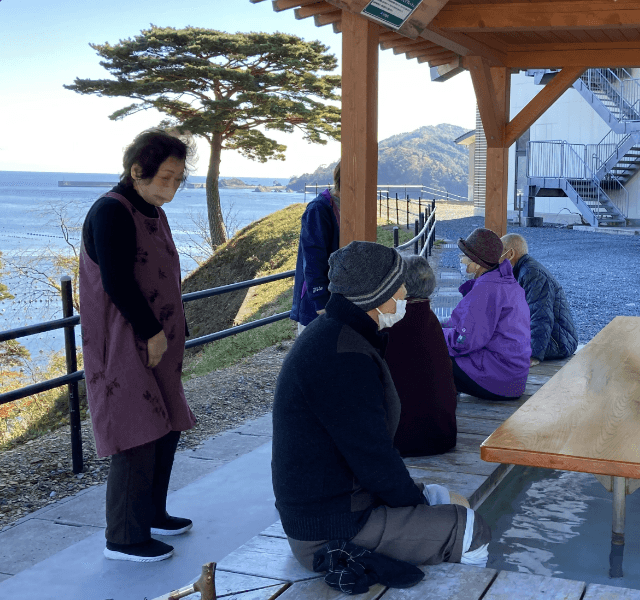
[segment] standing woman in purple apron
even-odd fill
[[[150,535],[176,535],[188,531],[193,523],[188,519],[169,516],[166,510],[166,500],[171,471],[180,433],[194,426],[196,420],[186,401],[181,380],[186,327],[182,301],[179,258],[162,205],[171,201],[185,179],[190,149],[183,141],[160,130],[142,132],[125,151],[123,161],[124,171],[119,184],[97,200],[89,210],[83,226],[80,260],[80,308],[87,395],[98,456],[111,456],[106,502],[106,546],[104,553],[107,558],[140,562],[152,562],[170,558],[173,547]]]

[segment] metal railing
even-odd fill
[[[640,79],[631,77],[629,72],[624,69],[588,69],[580,78],[588,88],[595,94],[597,90],[601,90],[613,105],[608,108],[619,121],[640,121]]]
[[[0,405],[11,402],[65,385],[68,385],[71,434],[72,466],[74,474],[83,471],[83,462],[78,382],[85,378],[84,370],[77,371],[75,327],[80,324],[80,315],[73,315],[72,288],[70,277],[65,276],[61,278],[61,290],[63,313],[64,318],[0,332],[0,342],[64,328],[67,375],[26,386],[0,394]],[[284,272],[259,278],[186,294],[182,296],[183,302],[188,302],[264,284],[295,276],[295,269]],[[210,334],[189,340],[185,344],[186,349],[225,338],[255,328],[288,318],[290,310]]]
[[[387,201],[392,200],[395,193],[396,199],[399,194],[407,199],[411,194],[418,196],[418,200],[413,200],[414,203],[421,199],[423,204],[429,200],[435,199],[442,201],[467,202],[469,198],[452,193],[447,190],[438,189],[423,185],[395,184],[382,184],[377,186],[378,201],[382,201],[386,197]],[[324,185],[315,183],[304,185],[305,203],[307,200],[305,195],[312,194],[314,198],[325,189],[331,188],[332,184]]]
[[[399,244],[399,229],[397,225],[393,229],[393,243],[395,250],[402,250],[413,246],[413,253],[424,257],[431,256],[433,246],[435,241],[436,207],[435,199],[431,205],[426,208],[424,212],[420,214],[420,218],[414,221],[414,237],[403,244]]]
[[[616,207],[624,216],[628,215],[629,197],[628,190],[615,178],[609,178],[613,189],[617,189],[620,193],[621,198],[612,199],[601,186],[601,180],[589,165],[589,155],[590,149],[584,144],[571,144],[565,141],[529,141],[527,145],[527,177],[545,179],[564,179],[575,188],[577,193],[583,197],[583,190],[577,189],[575,182],[583,182],[593,187],[589,192],[595,195],[588,198],[602,206],[611,204]]]

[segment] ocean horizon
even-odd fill
[[[22,171],[0,171],[0,251],[3,263],[16,260],[21,256],[36,254],[47,246],[61,249],[68,246],[61,230],[57,212],[65,212],[70,223],[79,227],[69,231],[69,242],[79,250],[81,222],[94,201],[109,189],[105,187],[58,187],[58,181],[118,182],[119,174]],[[198,265],[189,255],[198,254],[197,243],[202,240],[194,221],[201,217],[206,218],[206,194],[204,189],[185,188],[178,191],[173,201],[164,207],[180,257],[183,278]],[[254,221],[294,203],[304,202],[305,196],[301,193],[271,192],[255,192],[251,189],[234,189],[220,188],[220,194],[222,211],[226,221],[237,231]],[[0,280],[16,298],[0,302],[0,331],[33,324],[61,316],[61,305],[46,311],[42,302],[28,302],[27,295],[32,292],[32,282],[26,277],[3,276]],[[43,350],[57,350],[63,348],[62,330],[19,339],[35,357]],[[239,176],[250,186],[273,185],[274,180],[286,186],[289,179]],[[188,182],[203,183],[207,180],[205,176],[189,176]],[[228,179],[234,176],[224,176],[220,179]]]

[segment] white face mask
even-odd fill
[[[467,266],[471,263],[465,262],[464,263],[461,259],[460,264],[460,271],[462,275],[465,280],[471,280],[476,278],[477,272],[473,272],[469,273],[467,270]]]
[[[377,308],[375,309],[379,312],[378,322],[379,330],[391,327],[405,316],[406,310],[406,300],[397,300],[392,297],[396,304],[396,309],[395,313],[383,313]]]

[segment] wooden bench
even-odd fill
[[[486,461],[592,473],[613,493],[612,548],[610,558],[610,577],[621,577],[624,540],[625,495],[640,487],[640,426],[640,317],[616,317],[547,383],[495,431],[481,446],[481,458]]]
[[[356,596],[360,600],[481,600],[562,600],[640,600],[640,591],[521,573],[484,569],[458,564],[444,563],[439,565],[420,567],[426,573],[426,578],[412,589],[389,589],[379,585],[372,586],[368,593]],[[348,596],[329,587],[320,575],[306,570],[299,565],[291,553],[282,526],[277,522],[218,563],[216,578],[219,598],[227,594],[234,600],[314,600],[344,600]]]

